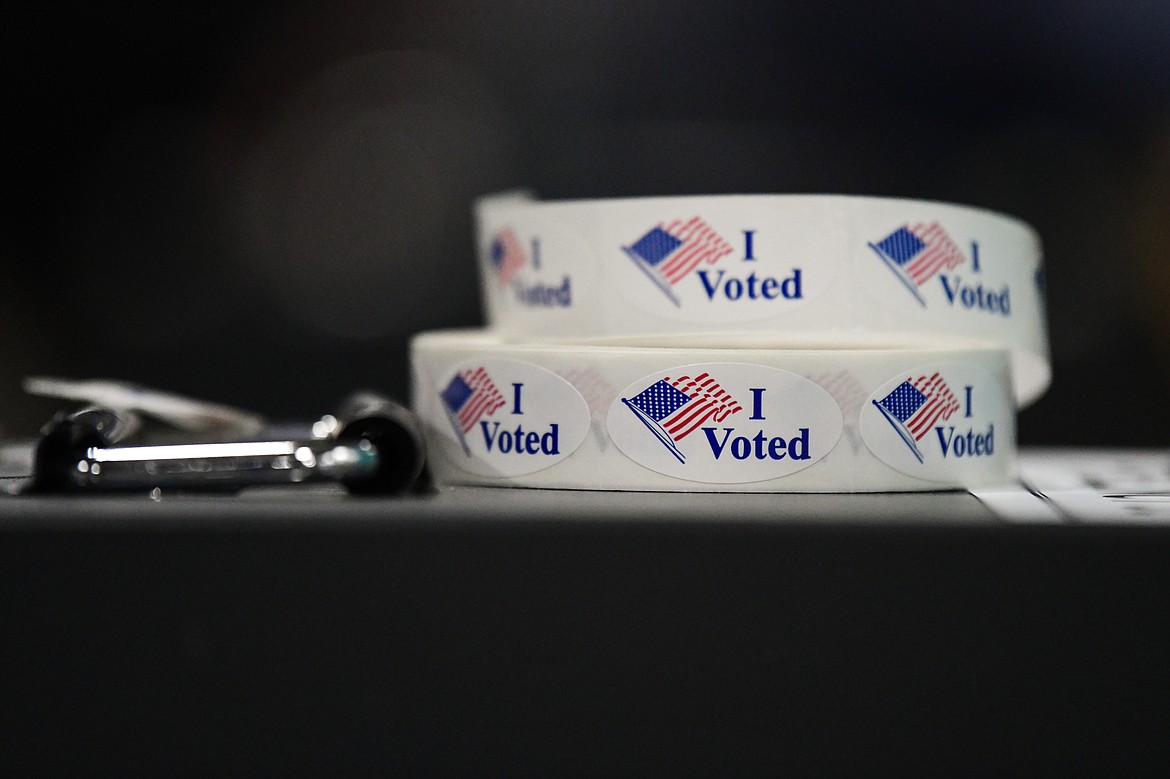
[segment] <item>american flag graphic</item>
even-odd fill
[[[506,402],[483,367],[456,374],[441,394],[441,399],[449,414],[461,433],[466,433],[485,416],[491,415]]]
[[[622,247],[629,257],[678,305],[679,301],[670,289],[702,264],[712,264],[733,251],[733,247],[719,235],[698,215],[686,220],[678,220],[658,225],[650,230],[629,247]]]
[[[562,372],[561,376],[572,385],[582,396],[591,411],[598,412],[608,408],[617,392],[597,367],[588,366],[581,368],[573,368]]]
[[[873,402],[895,428],[921,462],[924,457],[913,442],[920,441],[938,420],[947,420],[961,406],[941,376],[938,372],[928,377],[923,376],[913,380],[907,379],[881,400]]]
[[[858,428],[858,420],[869,393],[848,369],[842,369],[837,371],[814,374],[807,377],[827,392],[838,405],[843,419],[843,433],[852,451],[857,452],[862,445]]]
[[[622,400],[635,414],[682,463],[686,459],[674,445],[709,421],[720,422],[743,409],[739,403],[705,371],[695,377],[683,376],[673,380],[666,377],[654,383],[632,398]]]
[[[868,394],[866,390],[848,370],[843,369],[838,371],[809,375],[809,379],[823,388],[837,403],[844,418],[855,421],[857,416],[861,409]]]
[[[500,284],[507,284],[516,271],[523,267],[526,263],[527,259],[523,249],[515,233],[511,228],[505,227],[497,233],[490,248],[490,254],[491,262],[498,280]]]
[[[594,365],[581,368],[573,368],[559,374],[580,393],[591,413],[591,427],[600,449],[604,452],[609,446],[609,437],[601,420],[617,393],[615,389],[598,369]]]
[[[877,243],[869,245],[914,293],[921,303],[926,304],[916,290],[941,271],[953,269],[965,261],[965,257],[938,223],[934,222],[929,225],[917,224],[912,228],[904,225],[893,232]]]

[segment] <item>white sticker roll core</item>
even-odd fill
[[[1015,422],[1009,353],[996,348],[940,349],[821,348],[803,349],[745,347],[736,342],[692,348],[515,343],[487,330],[425,332],[412,340],[413,404],[426,429],[432,473],[438,483],[599,490],[737,492],[872,492],[978,488],[1012,483],[1015,476]]]
[[[818,195],[689,196],[609,200],[542,202],[516,195],[483,199],[476,207],[481,278],[489,324],[507,336],[572,341],[594,338],[733,334],[746,337],[856,343],[860,332],[880,343],[949,348],[969,344],[1007,348],[1012,354],[1015,399],[1023,407],[1039,397],[1051,381],[1043,292],[1044,279],[1040,241],[1034,230],[1017,219],[985,210],[944,203],[898,199]]]

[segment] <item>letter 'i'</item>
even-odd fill
[[[756,259],[753,254],[754,246],[754,236],[755,230],[743,230],[744,238],[744,261],[753,261]]]
[[[965,418],[970,418],[972,415],[972,392],[973,388],[972,385],[965,385],[966,403],[966,409]]]
[[[765,419],[761,412],[761,405],[762,395],[766,388],[750,388],[753,397],[752,402],[753,409],[752,414],[748,419],[755,420],[761,420]]]
[[[515,415],[522,415],[523,413],[521,409],[521,391],[524,384],[522,383],[513,383],[514,391],[514,406],[511,413]]]

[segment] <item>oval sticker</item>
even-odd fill
[[[890,466],[906,474],[932,481],[964,484],[985,473],[991,475],[1002,470],[1002,460],[1014,451],[1015,432],[1010,400],[1004,384],[977,366],[957,363],[924,366],[899,374],[874,392],[862,408],[859,423],[863,440],[874,455]]]
[[[448,371],[436,387],[438,410],[447,417],[448,425],[438,424],[440,444],[449,460],[465,470],[483,476],[517,476],[542,470],[564,459],[575,451],[588,433],[591,416],[581,395],[566,381],[544,368],[520,361],[489,358],[465,362]]]
[[[602,241],[610,261],[606,264],[607,286],[618,291],[636,308],[668,319],[692,323],[729,324],[767,319],[788,314],[823,293],[833,282],[839,262],[828,259],[843,256],[844,241],[837,247],[836,213],[810,204],[790,204],[782,213],[773,208],[717,201],[704,207],[653,198],[624,207],[620,213],[606,214],[602,222]]]
[[[832,450],[842,433],[842,416],[832,397],[814,382],[782,370],[749,364],[715,363],[683,366],[651,374],[626,387],[610,405],[606,422],[612,440],[626,456],[643,466],[663,474],[691,481],[730,484],[761,481],[785,476],[813,465]]]
[[[555,221],[541,218],[538,211],[525,213],[491,228],[481,238],[480,250],[483,261],[482,281],[488,292],[488,300],[497,320],[503,312],[517,321],[512,326],[534,332],[579,306],[581,300],[593,300],[596,274],[588,247],[575,229]]]
[[[886,307],[927,317],[936,322],[974,327],[1001,326],[1013,317],[1011,278],[1025,258],[994,229],[977,232],[963,219],[938,220],[928,204],[913,204],[909,213],[863,228],[863,239],[854,244],[856,280]],[[1017,290],[1017,295],[1027,295],[1031,290]]]

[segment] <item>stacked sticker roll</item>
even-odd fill
[[[1050,381],[1040,240],[1027,224],[993,212],[934,202],[838,196],[732,196],[541,202],[519,195],[488,198],[477,205],[481,285],[490,326],[484,330],[423,333],[412,341],[413,403],[427,430],[432,470],[439,483],[582,489],[793,492],[909,491],[985,487],[1012,482],[1015,474],[1015,410],[1040,396]]]

